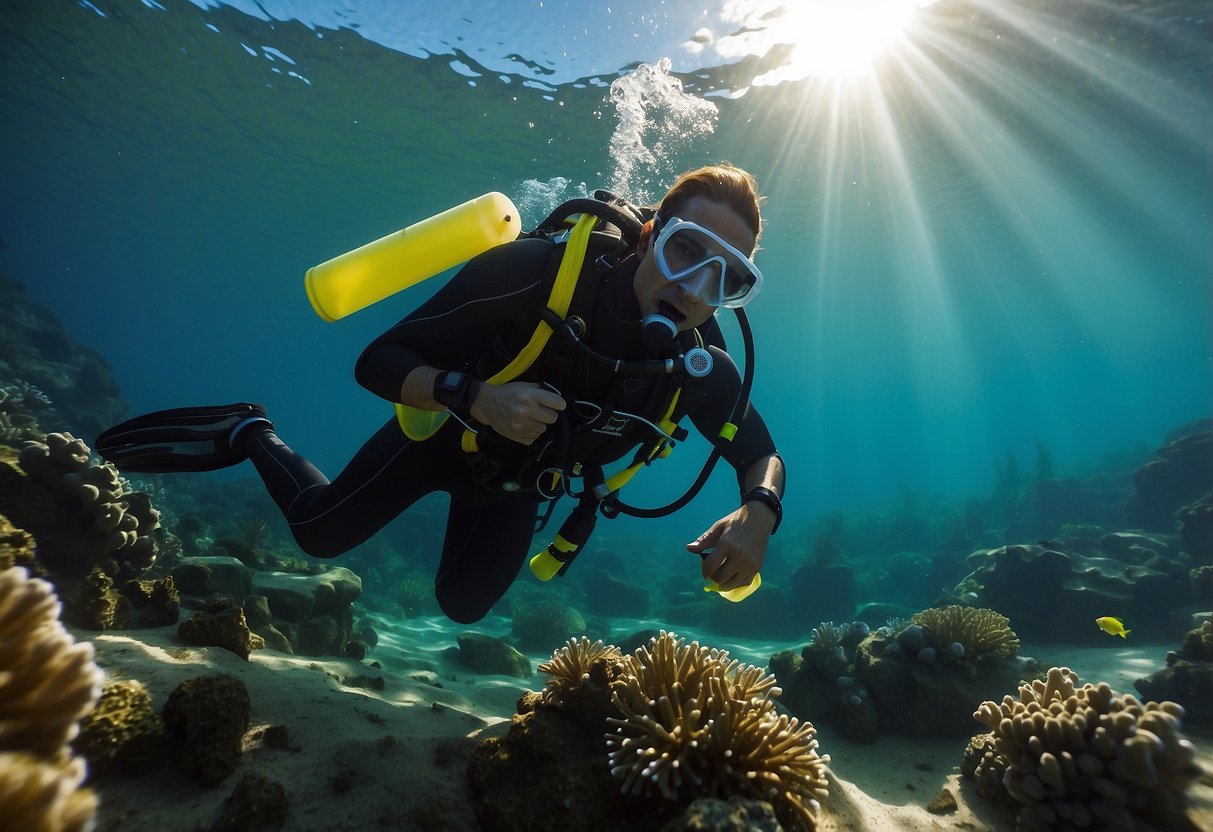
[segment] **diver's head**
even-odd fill
[[[761,285],[761,275],[750,259],[762,227],[754,178],[741,169],[726,165],[702,168],[682,175],[664,198],[655,217],[643,226],[637,249],[641,258],[634,286],[643,319],[650,322],[657,316],[668,319],[676,331],[687,331],[705,322],[719,306],[738,307],[755,297]]]

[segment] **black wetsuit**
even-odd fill
[[[534,487],[539,471],[555,462],[556,428],[529,447],[508,441],[484,427],[478,436],[486,454],[473,466],[459,446],[463,427],[452,418],[431,438],[420,443],[406,437],[393,415],[361,449],[332,483],[267,429],[250,436],[245,447],[303,551],[317,557],[334,557],[363,542],[424,495],[441,490],[451,495],[445,543],[435,582],[436,598],[450,619],[467,624],[482,618],[513,582],[527,557],[541,498]],[[388,401],[398,401],[405,376],[420,365],[470,372],[486,379],[516,357],[535,329],[554,280],[553,244],[545,239],[522,239],[475,258],[431,299],[369,345],[355,366],[358,383]],[[627,455],[654,433],[638,421],[611,414],[611,410],[655,420],[654,403],[667,406],[672,389],[663,376],[622,376],[579,353],[566,378],[555,382],[566,399],[608,406],[601,416],[593,404],[570,405],[567,460],[603,465]],[[650,357],[640,342],[640,311],[631,285],[638,260],[632,255],[603,279],[589,315],[587,343],[601,353],[627,361]],[[686,414],[701,432],[712,438],[729,415],[741,384],[737,368],[724,353],[715,351],[717,364],[706,379],[684,386],[675,415]],[[755,462],[776,450],[757,412],[749,409],[724,456],[741,476]],[[714,319],[699,328],[706,343],[723,349],[723,339]],[[545,381],[542,359],[517,380]]]

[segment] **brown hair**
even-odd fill
[[[680,175],[661,201],[658,213],[664,218],[677,215],[678,211],[694,197],[701,196],[728,206],[743,219],[754,234],[756,241],[760,237],[762,225],[760,207],[763,198],[759,194],[756,180],[749,172],[726,162],[686,172]]]

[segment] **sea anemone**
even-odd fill
[[[624,716],[607,720],[615,728],[607,734],[611,772],[623,781],[622,791],[677,800],[740,795],[770,802],[787,828],[814,830],[816,813],[827,794],[826,756],[818,755],[814,726],[776,713],[773,698],[781,692],[770,672],[729,659],[728,652],[682,641],[665,631],[625,659],[625,671],[611,686],[612,700]]]
[[[622,658],[622,653],[616,646],[604,644],[601,640],[591,643],[587,637],[583,636],[578,639],[570,638],[563,647],[555,651],[550,659],[538,666],[538,671],[550,674],[541,696],[545,704],[559,704],[570,694],[576,690],[589,679],[590,668],[596,662],[603,659],[612,660]]]
[[[989,657],[1011,657],[1018,653],[1020,641],[1009,625],[1009,619],[994,610],[953,605],[948,607],[927,609],[914,615],[912,620],[930,633],[935,644],[942,648],[946,648],[955,643],[962,644],[963,656],[974,661]]]
[[[831,650],[836,647],[841,646],[846,632],[843,627],[827,621],[821,623],[811,631],[808,647],[819,650]]]

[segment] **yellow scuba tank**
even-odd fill
[[[516,239],[521,231],[519,213],[509,197],[497,192],[492,192],[471,200],[308,269],[305,279],[307,293],[315,312],[326,321],[335,321],[472,258],[497,245]]]

